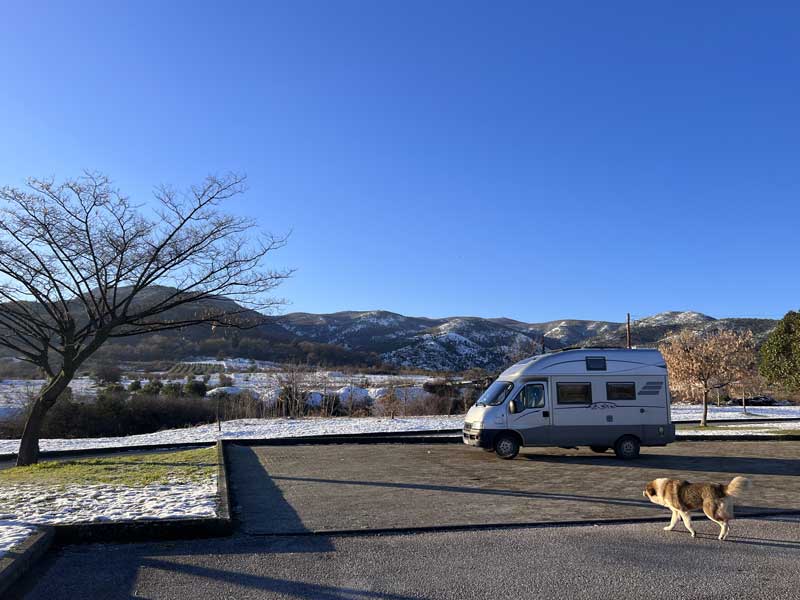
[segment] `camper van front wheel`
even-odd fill
[[[615,453],[617,457],[625,460],[637,458],[639,456],[640,446],[639,440],[632,436],[624,436],[618,440],[615,445]]]
[[[519,442],[514,436],[505,434],[498,437],[495,442],[495,451],[500,458],[507,459],[513,459],[518,454],[520,446]]]

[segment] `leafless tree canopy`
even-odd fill
[[[708,395],[712,390],[719,390],[742,380],[749,376],[755,369],[755,345],[752,332],[748,331],[742,333],[724,330],[718,332],[703,334],[690,331],[683,331],[662,344],[659,348],[666,361],[671,384],[679,388],[700,390],[703,395],[703,412],[701,424],[705,426],[707,421]]]
[[[171,310],[185,304],[225,296],[245,309],[266,310],[277,302],[267,294],[289,273],[262,269],[263,256],[284,244],[285,239],[257,234],[252,220],[219,212],[219,204],[244,191],[244,180],[241,176],[210,177],[184,195],[163,186],[156,191],[157,208],[149,218],[102,175],[88,173],[80,178],[56,185],[52,180],[31,179],[27,190],[5,187],[0,192],[0,343],[52,375],[63,358],[69,357],[79,364],[105,339],[170,329],[202,323],[230,326],[252,326],[254,313],[223,302],[208,303],[208,309],[200,314],[169,318]],[[142,293],[159,285],[160,294]]]
[[[264,257],[285,244],[285,239],[260,233],[252,220],[222,212],[219,205],[244,192],[244,177],[235,174],[211,178],[183,193],[164,187],[155,190],[156,208],[149,211],[118,192],[104,175],[88,173],[60,184],[50,180],[29,179],[27,189],[0,187],[0,346],[42,369],[49,381],[33,409],[29,424],[39,419],[69,383],[78,367],[108,339],[173,329],[204,323],[227,327],[249,327],[259,324],[263,313],[278,302],[269,294],[290,272],[264,268]],[[36,455],[26,429],[19,457],[26,449]],[[193,310],[178,310],[191,302]]]

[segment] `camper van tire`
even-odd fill
[[[495,451],[500,458],[507,459],[512,459],[516,457],[520,448],[520,443],[516,436],[512,434],[500,434],[495,441]]]
[[[593,452],[598,453],[603,453],[607,452],[608,448],[607,446],[601,446],[594,445],[590,446],[590,448]]]
[[[616,456],[621,459],[626,460],[637,458],[639,456],[640,446],[639,440],[633,436],[622,436],[616,443],[614,448]]]

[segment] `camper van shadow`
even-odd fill
[[[659,454],[642,454],[637,460],[620,461],[611,455],[574,455],[560,456],[544,454],[530,454],[526,453],[519,456],[532,462],[572,465],[584,465],[602,467],[633,468],[653,471],[654,476],[670,477],[669,471],[685,472],[689,471],[743,475],[777,475],[800,476],[800,459],[774,458],[767,457],[761,458],[729,456],[720,457],[710,456],[694,456]]]

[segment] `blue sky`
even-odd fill
[[[18,185],[29,175],[67,177],[85,168],[102,170],[135,199],[146,200],[155,184],[188,185],[210,172],[242,171],[248,174],[250,192],[231,209],[256,217],[266,230],[293,232],[289,246],[273,257],[276,265],[298,269],[279,292],[293,303],[286,310],[319,312],[380,308],[415,315],[507,316],[529,321],[569,318],[624,319],[626,310],[639,317],[665,310],[693,309],[717,316],[777,317],[798,306],[798,225],[800,221],[800,38],[795,34],[800,9],[791,3],[493,2],[294,1],[290,2],[3,2],[0,13],[0,183]]]

